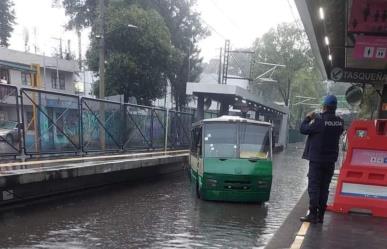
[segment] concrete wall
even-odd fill
[[[3,174],[0,172],[0,210],[8,207],[13,204],[35,200],[41,198],[84,189],[122,182],[131,182],[157,176],[157,175],[170,173],[183,170],[188,162],[188,154],[185,152],[176,155],[172,154],[168,156],[156,156],[140,158],[134,156],[130,159],[118,159],[107,161],[86,161],[83,163],[63,163],[62,165],[57,163],[53,166],[42,168],[32,168],[28,169],[22,168],[18,170],[12,170]]]

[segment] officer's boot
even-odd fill
[[[319,223],[323,223],[324,219],[324,215],[326,210],[326,206],[319,208],[318,211],[318,221]]]
[[[310,207],[309,210],[309,211],[308,215],[301,217],[300,216],[300,221],[305,222],[307,222],[315,224],[318,222],[317,209],[317,208]]]

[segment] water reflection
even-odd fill
[[[258,248],[264,246],[286,217],[299,198],[305,188],[306,162],[299,159],[300,150],[292,149],[283,154],[278,155],[275,161],[273,185],[270,202],[263,205],[251,204],[239,204],[203,201],[196,199],[195,194],[190,189],[190,184],[186,173],[181,173],[145,183],[128,186],[116,186],[96,191],[96,190],[48,203],[31,206],[0,214],[0,246],[8,248],[163,248],[167,247],[178,248]]]

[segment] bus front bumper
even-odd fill
[[[240,202],[252,202],[259,203],[268,201],[270,196],[270,189],[265,190],[267,191],[258,192],[238,190],[218,190],[206,189],[202,189],[200,195],[201,193],[201,198],[205,200],[219,201]]]

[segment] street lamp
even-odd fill
[[[138,26],[132,24],[128,24],[126,25],[120,26],[108,32],[105,32],[104,34],[105,36],[109,34],[118,30],[118,29],[125,28],[131,28],[138,29]],[[96,35],[95,36],[96,39],[100,39],[103,38],[101,37],[106,38],[102,36],[104,35],[98,34]]]

